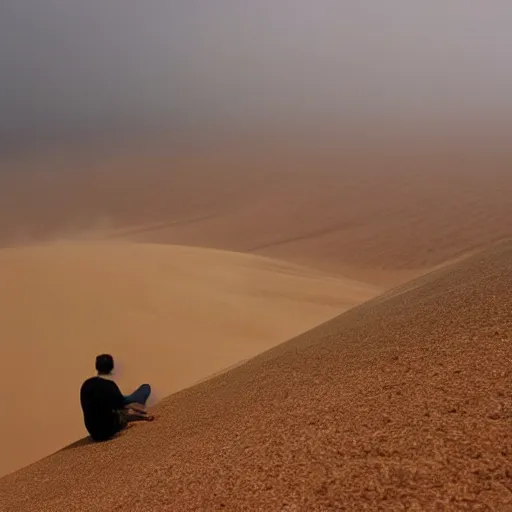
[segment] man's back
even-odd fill
[[[80,392],[80,400],[83,412],[85,425],[92,438],[96,440],[104,440],[110,438],[122,428],[117,411],[124,408],[124,398],[115,382],[99,377],[92,377],[83,382]]]

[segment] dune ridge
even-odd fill
[[[168,397],[156,409],[158,421],[130,429],[106,445],[78,443],[0,480],[1,510],[33,511],[122,510],[146,511],[217,510],[508,510],[512,505],[510,459],[512,436],[509,423],[512,416],[510,360],[512,356],[511,329],[512,243],[504,243],[418,280],[384,297],[375,298],[306,333],[268,351],[229,372]]]
[[[2,398],[3,408],[17,413],[7,415],[0,423],[0,474],[5,474],[46,455],[85,434],[78,398],[80,383],[94,373],[94,358],[98,353],[111,352],[117,360],[116,379],[125,393],[145,381],[153,385],[153,401],[204,379],[322,322],[378,293],[377,287],[271,259],[223,251],[120,241],[115,242],[62,242],[40,246],[0,250],[0,388],[8,391]]]
[[[312,141],[289,148],[249,145],[191,152],[150,148],[99,156],[70,155],[43,160],[4,162],[5,172],[0,173],[0,245],[17,245],[50,239],[78,237],[96,239],[113,237],[143,242],[199,246],[260,254],[363,279],[371,276],[378,285],[393,286],[446,261],[511,236],[512,208],[509,198],[512,194],[511,156],[509,151],[493,151],[467,146],[449,149],[436,147],[352,148],[339,145],[321,145]]]

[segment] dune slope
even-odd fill
[[[158,420],[151,424],[136,425],[108,444],[79,443],[0,480],[0,509],[23,511],[61,511],[300,510],[509,510],[512,506],[511,356],[512,318],[512,243],[501,245],[353,309],[310,332],[266,352],[230,372],[168,397],[157,409]]]
[[[79,388],[83,380],[94,373],[94,358],[98,353],[111,352],[117,360],[116,378],[125,392],[143,382],[151,382],[154,392],[153,401],[251,357],[330,318],[378,293],[374,287],[268,259],[219,251],[168,246],[105,242],[101,243],[61,243],[44,246],[0,250],[0,389],[4,390],[1,403],[7,413],[0,423],[0,475],[32,462],[85,435],[78,398]]]

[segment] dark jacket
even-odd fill
[[[93,377],[86,380],[82,385],[80,392],[80,400],[84,418],[85,427],[93,439],[97,441],[109,439],[122,429],[125,425],[123,411],[125,403],[124,398],[116,383],[107,379],[99,377]]]

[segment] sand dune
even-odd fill
[[[51,244],[47,246],[0,250],[0,389],[7,390],[2,397],[3,410],[11,411],[0,421],[0,474],[15,469],[46,455],[85,434],[77,395],[81,382],[93,373],[95,355],[104,351],[114,353],[120,365],[117,378],[124,391],[144,381],[152,383],[156,397],[162,397],[254,355],[329,318],[377,293],[374,287],[263,258],[219,251],[166,246],[106,242],[102,243]]]
[[[146,511],[229,510],[508,510],[511,505],[510,451],[512,447],[510,365],[512,356],[511,329],[512,244],[506,244],[422,279],[383,298],[377,298],[308,333],[268,351],[237,369],[167,398],[157,409],[158,422],[134,426],[109,444],[78,443],[0,481],[0,505],[5,511],[142,510]]]
[[[279,510],[374,509],[485,508],[507,510],[512,483],[507,470],[511,440],[508,432],[509,400],[511,245],[465,260],[468,254],[512,236],[512,155],[467,148],[445,151],[420,148],[392,151],[305,146],[299,149],[249,148],[186,152],[150,149],[100,155],[71,153],[0,161],[0,228],[0,387],[9,391],[1,398],[8,415],[0,424],[0,474],[17,469],[85,435],[77,400],[80,382],[91,374],[95,354],[112,351],[120,364],[116,378],[126,391],[144,380],[153,383],[156,400],[195,383],[201,384],[172,395],[157,406],[158,422],[136,426],[101,447],[83,441],[0,480],[0,510],[237,510],[242,509]],[[311,332],[304,332],[384,290],[384,294]],[[250,360],[259,353],[301,333],[297,338]],[[409,279],[442,268],[411,283]]]
[[[0,173],[0,244],[17,244],[55,237],[77,237],[101,238],[114,236],[139,241],[210,247],[267,255],[364,279],[370,278],[387,286],[401,282],[447,260],[512,235],[512,175],[509,171],[512,155],[465,146],[448,150],[436,147],[410,148],[346,148],[341,145],[318,147],[313,142],[286,148],[245,146],[190,152],[152,148],[109,155],[72,155],[42,159],[3,162],[4,169],[17,171]]]

